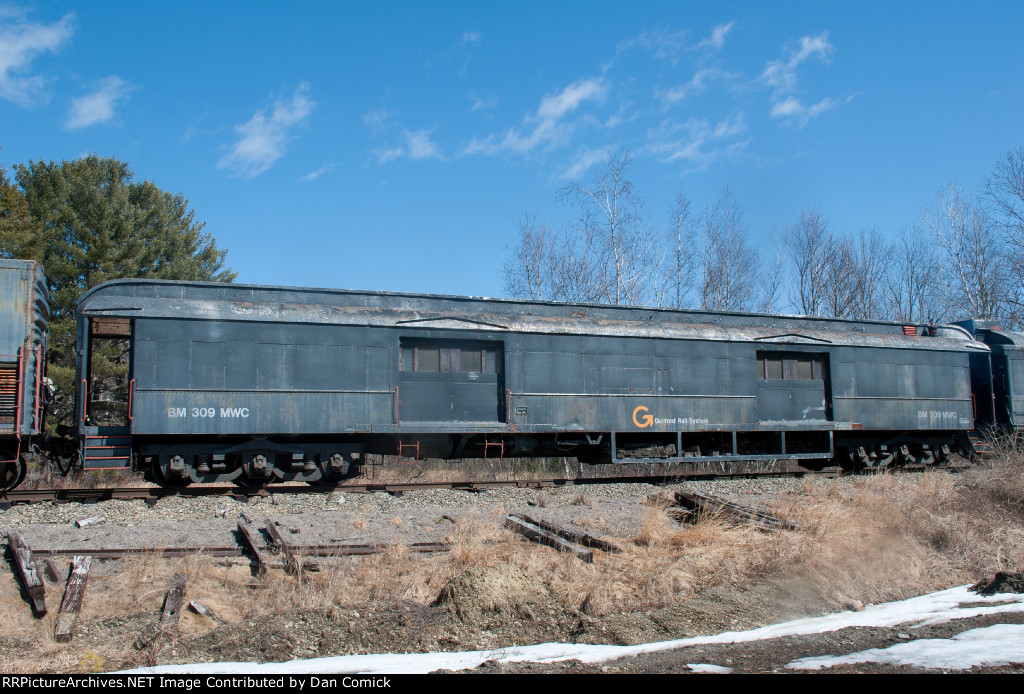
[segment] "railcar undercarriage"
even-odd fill
[[[450,460],[537,457],[573,457],[585,464],[690,464],[698,474],[713,474],[718,469],[727,474],[737,474],[737,470],[812,470],[834,467],[850,470],[945,465],[955,450],[969,455],[953,432],[923,432],[919,435],[891,433],[851,436],[822,430],[814,431],[728,432],[683,432],[656,434],[597,432],[565,434],[436,434],[372,435],[331,439],[275,437],[172,442],[143,440],[134,442],[133,467],[162,486],[183,486],[193,483],[234,483],[249,487],[296,480],[316,485],[337,483],[356,473],[368,453],[395,457],[409,461],[433,458]]]

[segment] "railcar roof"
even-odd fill
[[[197,319],[263,322],[289,322],[408,328],[491,332],[599,335],[662,339],[691,339],[813,345],[851,345],[950,351],[988,351],[988,347],[971,339],[970,333],[958,326],[937,326],[938,337],[906,336],[903,323],[880,321],[636,307],[421,294],[138,279],[109,280],[86,293],[78,303],[80,316]],[[915,326],[921,334],[924,326]]]

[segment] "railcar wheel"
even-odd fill
[[[17,487],[25,478],[27,471],[27,464],[23,457],[15,457],[13,452],[9,450],[2,450],[0,453],[0,460],[8,461],[0,464],[0,492],[7,492]]]
[[[170,488],[182,488],[188,486],[193,480],[189,477],[171,477],[165,474],[160,462],[159,457],[154,459],[150,472],[153,481],[160,486]]]

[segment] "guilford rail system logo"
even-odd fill
[[[707,418],[684,417],[658,418],[649,413],[649,408],[645,406],[638,406],[633,410],[632,419],[635,426],[642,429],[657,425],[685,426],[689,427],[702,425],[706,425],[710,422]]]

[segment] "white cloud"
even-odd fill
[[[376,134],[384,132],[387,128],[395,113],[384,109],[377,109],[379,110],[369,111],[362,116],[362,121],[364,125],[368,127]]]
[[[131,84],[116,76],[110,76],[101,80],[96,90],[85,96],[73,100],[71,108],[64,126],[68,130],[75,130],[106,122],[113,118],[115,106],[128,98],[128,94],[134,88]]]
[[[54,52],[72,36],[74,14],[65,15],[60,21],[52,24],[27,23],[20,14],[11,11],[6,14],[10,22],[0,26],[0,97],[26,108],[49,101],[44,89],[49,79],[39,75],[25,74],[32,60],[40,54]]]
[[[431,140],[429,131],[425,130],[419,130],[417,131],[405,131],[408,155],[412,160],[433,159],[440,159],[442,158],[439,146]]]
[[[336,165],[333,161],[323,166],[318,169],[307,174],[301,178],[302,181],[307,182],[314,181],[322,175],[333,169]]]
[[[789,49],[788,56],[769,62],[760,76],[761,81],[772,89],[770,116],[790,122],[797,122],[802,128],[810,119],[836,108],[843,102],[834,98],[824,98],[809,106],[794,94],[798,91],[798,69],[802,63],[813,58],[824,64],[828,64],[835,47],[828,41],[828,32],[823,32],[817,36],[803,36],[797,46]],[[851,95],[845,102],[853,98]]]
[[[790,97],[783,101],[775,103],[771,111],[771,116],[786,118],[794,118],[805,124],[809,118],[815,117],[826,111],[836,108],[840,104],[836,99],[826,98],[811,106],[805,106],[798,98]]]
[[[813,37],[807,36],[801,37],[798,47],[789,51],[789,57],[769,62],[762,73],[761,78],[767,85],[773,87],[779,95],[793,92],[796,88],[798,79],[797,70],[801,63],[812,57],[817,57],[822,63],[828,63],[830,54],[835,50],[833,46],[828,40],[828,31]]]
[[[696,71],[690,81],[686,84],[664,90],[656,90],[654,95],[666,105],[675,104],[703,91],[711,83],[718,80],[727,81],[733,81],[741,78],[741,74],[729,72],[716,68],[701,68]]]
[[[376,157],[379,164],[383,164],[403,156],[406,151],[401,147],[396,147],[392,148],[378,148],[373,150],[372,154]]]
[[[535,113],[525,118],[522,129],[510,129],[502,135],[492,135],[483,140],[473,140],[465,150],[465,154],[483,153],[495,154],[504,150],[524,154],[542,146],[550,148],[565,145],[575,125],[565,119],[587,102],[603,100],[609,90],[605,79],[600,77],[577,81],[558,92],[543,97]]]
[[[608,158],[609,150],[606,148],[588,149],[578,154],[575,160],[558,178],[564,179],[573,180],[578,178],[592,166],[597,163],[606,161]]]
[[[309,97],[309,84],[303,83],[296,90],[290,101],[276,101],[272,108],[259,111],[248,121],[234,128],[239,136],[231,151],[217,162],[217,167],[229,169],[237,176],[252,178],[264,172],[284,155],[287,142],[292,131],[306,122],[316,105]]]
[[[656,59],[669,61],[673,64],[677,63],[684,52],[688,49],[686,39],[687,32],[683,30],[671,32],[660,29],[643,32],[638,36],[620,43],[617,48],[617,53],[621,54],[630,50],[634,47],[638,47],[651,53]]]
[[[471,112],[475,112],[481,110],[489,111],[497,107],[499,100],[497,97],[490,97],[486,99],[479,97],[475,97],[471,108]]]
[[[377,148],[372,151],[372,155],[377,159],[378,164],[382,164],[405,157],[415,161],[431,159],[444,160],[440,146],[431,139],[431,131],[424,129],[414,131],[406,130],[402,131],[405,139],[404,144],[391,147]]]
[[[712,125],[707,119],[694,117],[683,123],[664,121],[651,135],[651,142],[646,149],[664,162],[689,161],[699,169],[703,170],[719,159],[738,154],[751,140],[738,138],[746,132],[747,128],[742,112]]]
[[[736,22],[728,22],[730,23],[717,25],[713,28],[711,36],[698,43],[698,48],[706,48],[716,50],[721,49],[725,42],[725,37],[734,26]]]

